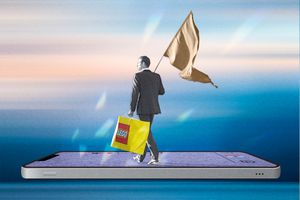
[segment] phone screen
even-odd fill
[[[126,152],[59,152],[28,164],[24,167],[62,167],[134,167],[212,167],[216,168],[220,167],[224,168],[225,167],[276,167],[277,165],[267,161],[246,153],[240,152],[160,152],[159,157],[159,165],[148,165],[147,163],[150,159],[150,155],[147,155],[143,163],[137,163],[133,158],[134,154]]]

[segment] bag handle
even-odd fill
[[[135,119],[134,116],[130,117],[130,115],[129,117],[127,113],[124,114],[124,112],[122,116],[125,117],[129,118],[130,120]]]

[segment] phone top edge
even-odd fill
[[[146,167],[138,167],[134,166],[130,167],[116,167],[112,166],[106,167],[69,167],[31,167],[21,166],[21,168],[26,169],[88,169],[86,168],[95,169],[100,168],[115,169],[172,169],[176,168],[181,169],[268,169],[281,170],[281,166],[267,167],[244,167],[246,166],[238,167],[198,167],[192,166],[188,167],[184,166],[163,167],[150,167],[152,166]]]

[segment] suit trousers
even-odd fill
[[[143,121],[147,121],[150,122],[150,128],[148,137],[147,142],[147,146],[150,152],[151,158],[157,160],[158,162],[158,151],[157,146],[152,134],[151,128],[154,116],[154,114],[151,114],[147,115],[139,115],[139,119]],[[140,155],[139,158],[140,162],[142,162],[146,156],[147,148],[145,148],[143,155]]]

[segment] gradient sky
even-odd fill
[[[128,113],[133,76],[139,55],[148,55],[152,62],[151,68],[153,69],[190,10],[193,11],[196,24],[200,31],[200,50],[194,66],[208,74],[220,88],[216,89],[210,84],[193,83],[182,79],[178,76],[179,71],[170,65],[167,58],[163,59],[158,70],[167,92],[160,99],[162,114],[156,116],[153,129],[159,148],[166,150],[237,150],[248,151],[282,164],[284,180],[296,180],[298,176],[299,116],[299,0],[192,0],[130,1],[124,0],[108,1],[76,0],[0,0],[0,145],[3,149],[0,153],[0,160],[6,160],[7,164],[0,166],[0,178],[7,180],[19,177],[19,166],[28,161],[60,149],[79,150],[111,150],[110,144],[117,117]]]
[[[189,11],[193,11],[196,23],[200,31],[200,49],[196,62],[197,67],[211,76],[215,82],[220,84],[222,78],[231,76],[233,80],[250,74],[289,74],[298,73],[299,30],[298,11],[298,1],[294,0],[281,1],[277,0],[267,1],[240,1],[236,0],[198,1],[80,1],[73,0],[63,1],[2,1],[0,3],[0,75],[1,109],[15,109],[34,108],[36,104],[32,103],[38,99],[45,99],[50,101],[60,96],[68,96],[69,92],[75,90],[75,86],[67,83],[82,81],[86,82],[101,81],[112,84],[119,81],[130,82],[135,71],[138,55],[148,55],[152,60],[152,69],[154,67]],[[178,71],[169,64],[168,59],[164,58],[158,70],[165,81],[178,81]],[[78,94],[87,88],[80,90],[76,83],[76,90]],[[48,104],[44,108],[51,108]]]

